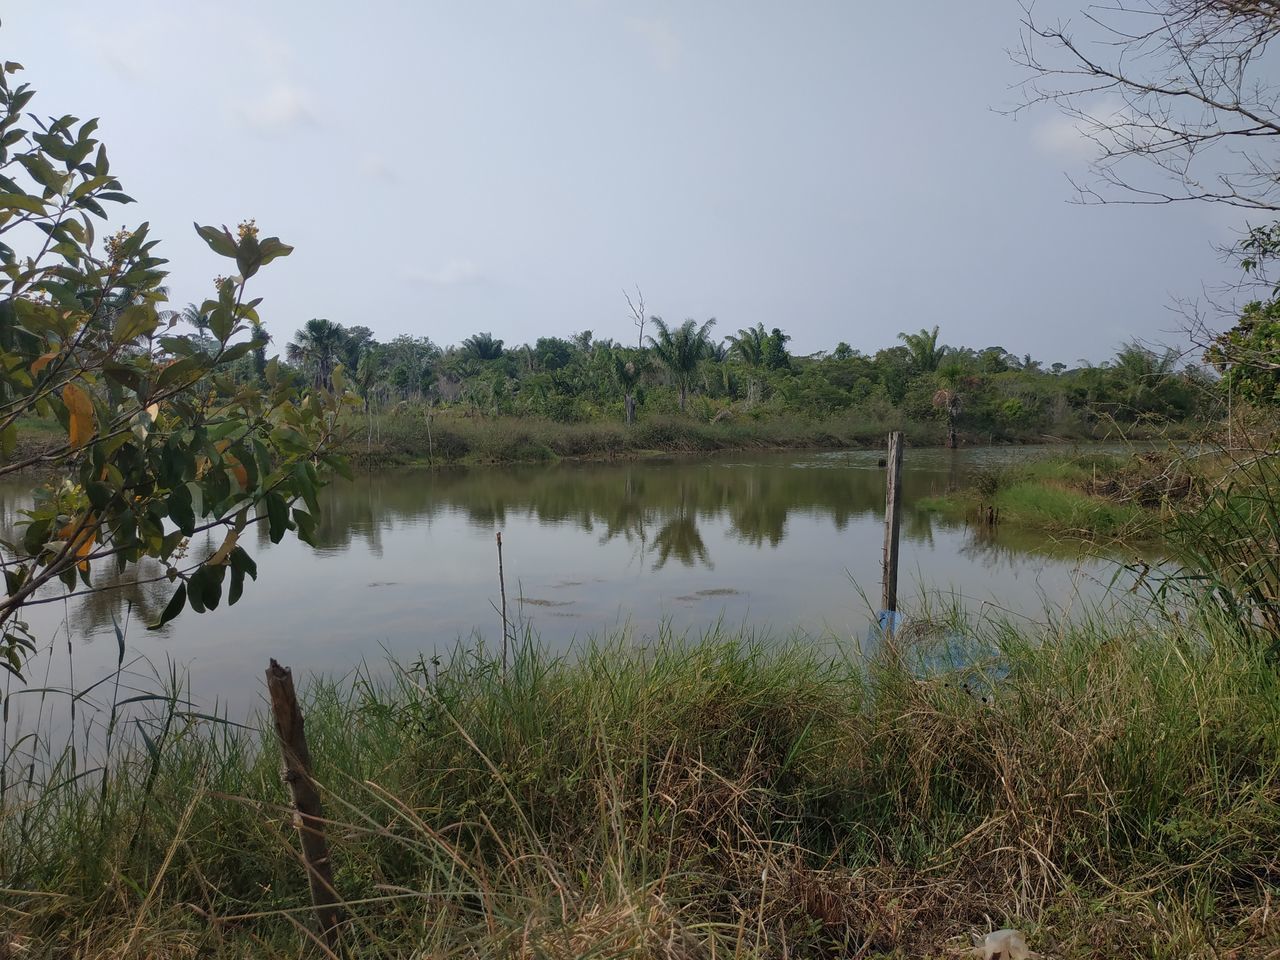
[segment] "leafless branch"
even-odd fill
[[[1022,86],[1024,96],[1012,114],[1043,104],[1054,104],[1096,148],[1089,182],[1075,181],[1078,202],[1164,204],[1194,200],[1268,212],[1280,212],[1280,73],[1271,44],[1280,33],[1280,0],[1110,0],[1085,9],[1081,32],[1074,31],[1070,22],[1044,23],[1035,17],[1032,4],[1025,2],[1021,46],[1011,55],[1029,74]]]

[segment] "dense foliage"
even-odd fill
[[[104,205],[131,202],[110,170],[105,148],[93,136],[97,121],[23,113],[35,91],[9,81],[21,66],[5,62],[0,85],[0,476],[37,465],[53,473],[52,481],[38,486],[20,537],[0,543],[6,590],[0,602],[0,657],[17,672],[32,641],[20,616],[25,605],[57,601],[59,579],[67,592],[99,590],[102,580],[135,565],[138,576],[176,584],[162,622],[188,606],[199,612],[216,608],[224,597],[232,605],[257,567],[238,541],[248,524],[265,521],[275,542],[293,528],[306,539],[317,515],[316,491],[336,413],[336,399],[325,391],[302,392],[275,364],[260,363],[263,339],[257,301],[246,298],[245,285],[261,267],[292,249],[246,221],[238,229],[196,228],[214,252],[235,261],[236,275],[216,279],[214,296],[180,315],[165,309],[164,271],[146,224],[99,237],[94,222],[107,219]],[[54,438],[34,452],[19,449],[19,425],[32,422],[57,425]],[[193,535],[209,531],[223,538],[207,556],[188,556]],[[193,337],[173,332],[181,315],[199,328]],[[243,361],[259,376],[238,379],[231,374]]]
[[[799,357],[787,351],[788,335],[779,328],[743,328],[721,341],[713,336],[713,321],[668,325],[655,316],[645,348],[627,347],[585,331],[566,338],[545,336],[512,348],[485,331],[443,348],[428,337],[401,336],[387,343],[378,342],[367,329],[314,319],[297,332],[287,351],[304,381],[323,385],[336,361],[355,373],[355,384],[369,412],[418,404],[453,407],[475,414],[538,417],[566,423],[612,420],[621,422],[684,412],[701,419],[798,417],[820,419],[855,410],[873,419],[937,420],[963,433],[998,436],[1043,433],[1084,434],[1101,418],[1125,423],[1182,421],[1212,414],[1218,399],[1217,377],[1199,366],[1180,366],[1176,352],[1158,353],[1136,343],[1125,344],[1108,363],[1070,367],[1016,356],[998,345],[977,349],[941,344],[938,328],[899,335],[902,342],[866,356],[841,342],[832,350]]]

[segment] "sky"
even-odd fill
[[[212,296],[212,279],[229,267],[195,236],[193,222],[234,225],[249,217],[297,249],[250,281],[277,348],[311,316],[370,327],[381,340],[408,333],[448,345],[483,330],[512,344],[584,330],[629,344],[637,337],[622,290],[642,289],[648,311],[670,322],[715,317],[720,336],[760,322],[791,334],[793,352],[805,354],[846,342],[867,353],[894,344],[897,333],[939,325],[943,342],[1032,354],[1046,362],[1102,361],[1125,340],[1183,342],[1175,304],[1235,275],[1216,250],[1244,221],[1238,213],[1200,206],[1079,206],[1066,176],[1084,173],[1088,144],[1050,108],[1009,117],[1023,74],[1006,52],[1019,42],[1017,0],[920,4],[611,1],[607,0],[209,3],[50,1],[3,10],[2,57],[23,63],[38,114],[96,116],[116,174],[138,203],[114,210],[112,220],[127,227],[147,219],[171,264],[170,288],[177,305]],[[1077,12],[1084,0],[1038,3],[1038,13]]]

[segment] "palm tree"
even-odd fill
[[[380,378],[385,363],[386,353],[385,348],[379,347],[365,350],[359,360],[354,373],[354,382],[360,392],[363,402],[363,410],[367,415],[370,411],[371,395]]]
[[[643,353],[634,358],[628,358],[621,349],[610,352],[610,370],[615,380],[624,393],[625,422],[628,426],[635,423],[635,387],[643,376],[645,364]]]
[[[766,349],[769,337],[761,322],[756,327],[740,329],[737,335],[730,335],[726,338],[730,345],[730,353],[749,368],[747,404],[752,405],[759,399],[760,385],[758,374],[765,364]]]
[[[342,357],[345,344],[345,331],[341,325],[326,319],[311,319],[295,333],[294,340],[287,345],[287,358],[291,363],[308,368],[313,372],[316,388],[332,390],[332,371]]]
[[[946,448],[955,449],[957,445],[956,423],[963,410],[963,399],[959,389],[960,381],[964,373],[964,368],[959,364],[952,362],[939,369],[938,378],[941,385],[932,398],[932,405],[945,415],[947,426]]]
[[[488,332],[481,332],[463,340],[461,345],[463,352],[478,360],[484,361],[500,359],[503,354],[503,341],[495,338]]]
[[[1174,349],[1167,349],[1161,354],[1145,347],[1135,340],[1123,345],[1110,365],[1111,377],[1115,385],[1115,389],[1125,406],[1135,413],[1142,413],[1157,409],[1161,406],[1160,399],[1169,384],[1176,376],[1176,370],[1179,354]]]
[[[194,303],[188,303],[178,314],[178,319],[186,322],[196,329],[198,334],[203,337],[209,325],[208,314],[201,310],[200,306]]]
[[[256,379],[259,384],[264,382],[267,363],[266,354],[266,345],[271,342],[271,337],[267,332],[260,318],[255,316],[250,319],[252,330],[251,341],[254,345],[252,349],[252,361]]]
[[[937,370],[948,349],[944,346],[939,346],[937,342],[940,327],[935,325],[931,332],[922,328],[917,334],[899,333],[898,337],[906,346],[911,356],[911,364],[917,372],[933,372]]]
[[[659,336],[647,338],[658,360],[667,370],[679,388],[679,405],[682,412],[686,409],[688,391],[699,364],[708,354],[710,347],[709,332],[716,322],[713,318],[700,326],[691,317],[673,331],[659,317],[652,317],[651,321],[657,329]]]

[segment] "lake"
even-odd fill
[[[858,644],[867,636],[871,603],[879,603],[885,474],[878,451],[730,454],[712,458],[376,472],[328,486],[315,549],[291,539],[272,546],[262,530],[240,541],[258,562],[259,578],[235,607],[200,616],[188,610],[161,631],[148,631],[173,590],[170,584],[128,584],[116,591],[30,608],[27,617],[38,637],[54,639],[29,666],[30,683],[82,687],[115,669],[119,623],[129,658],[163,665],[168,657],[189,669],[194,698],[239,712],[257,703],[268,656],[304,672],[347,672],[362,661],[430,655],[476,635],[501,642],[496,532],[502,532],[508,612],[555,648],[626,625],[640,643],[666,625],[677,631],[700,631],[721,622],[782,636],[800,630],[823,642]],[[921,499],[964,482],[971,472],[1042,454],[1049,448],[993,447],[956,450],[912,449],[905,451],[900,595],[908,609],[924,587],[961,600],[972,614],[1038,615],[1047,607],[1105,603],[1122,555],[1099,556],[1035,532],[1014,529],[974,530],[916,507]],[[29,481],[0,484],[0,523],[9,527],[30,502]]]

